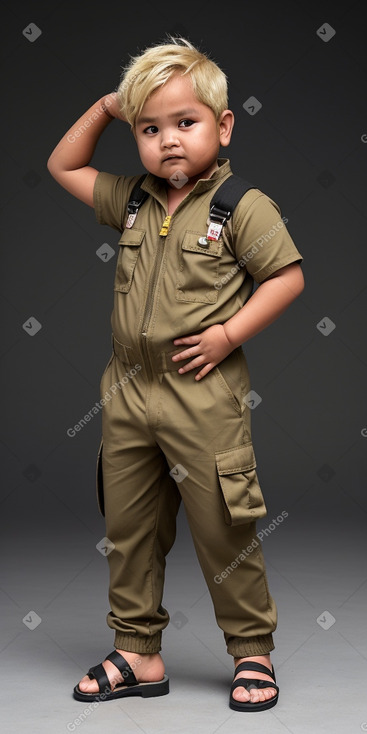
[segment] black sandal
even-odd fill
[[[231,709],[238,711],[262,711],[275,706],[278,701],[279,693],[279,688],[276,684],[275,674],[273,665],[272,670],[261,664],[254,661],[239,663],[235,670],[234,677],[240,672],[246,670],[254,670],[268,675],[273,678],[274,684],[267,680],[244,678],[240,678],[234,681],[231,687],[229,705]],[[240,686],[245,687],[248,691],[255,687],[258,688],[265,688],[270,687],[275,688],[277,692],[275,696],[268,700],[255,703],[248,702],[241,702],[234,699],[232,695],[234,690]]]
[[[97,680],[99,688],[99,693],[92,693],[82,692],[76,684],[73,693],[74,698],[81,701],[106,701],[131,696],[141,695],[143,697],[161,696],[169,693],[169,680],[166,674],[161,681],[155,682],[138,682],[130,666],[121,654],[115,650],[106,656],[106,660],[110,660],[118,669],[122,675],[123,681],[117,684],[113,691],[111,691],[110,683],[103,665],[99,664],[89,669],[88,674],[89,678]]]

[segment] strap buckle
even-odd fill
[[[221,224],[222,226],[229,220],[231,216],[231,212],[220,209],[216,204],[212,204],[210,208],[210,212],[209,217],[210,220]]]
[[[130,200],[128,204],[127,209],[128,214],[132,214],[136,213],[139,207],[140,204],[141,203],[135,200]]]
[[[138,213],[139,207],[141,202],[134,200],[130,200],[128,204],[127,209],[128,215],[126,223],[126,228],[132,228]]]
[[[212,204],[210,208],[209,219],[209,224],[207,234],[206,236],[208,241],[218,241],[220,237],[223,226],[229,219],[232,212],[223,210],[214,204]]]

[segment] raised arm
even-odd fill
[[[110,122],[115,118],[123,120],[118,108],[115,93],[111,93],[100,99],[81,116],[64,135],[48,159],[47,168],[56,181],[68,191],[89,206],[93,207],[93,188],[98,171],[89,164],[100,136]]]

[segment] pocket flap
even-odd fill
[[[225,521],[228,525],[238,525],[248,523],[264,517],[267,513],[266,507],[256,472],[256,461],[252,442],[236,447],[215,453],[217,472],[222,493]]]
[[[221,257],[222,253],[223,243],[222,241],[212,241],[208,240],[206,245],[199,244],[199,239],[204,239],[205,237],[202,233],[187,231],[183,239],[181,247],[186,251],[190,251],[214,257]]]
[[[138,229],[134,228],[131,229],[125,228],[118,243],[119,245],[128,246],[132,246],[136,247],[141,245],[145,234],[145,230]]]
[[[245,471],[256,467],[256,461],[252,442],[247,443],[234,448],[216,453],[216,460],[218,473],[220,476]]]

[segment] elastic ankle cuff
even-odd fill
[[[227,652],[235,658],[237,658],[267,654],[275,648],[272,634],[265,635],[248,638],[238,638],[233,637],[227,640]]]
[[[151,636],[147,637],[121,633],[117,632],[115,636],[114,645],[116,649],[120,649],[129,652],[134,652],[144,654],[153,654],[159,652],[161,649],[161,642],[162,634],[159,632]]]

